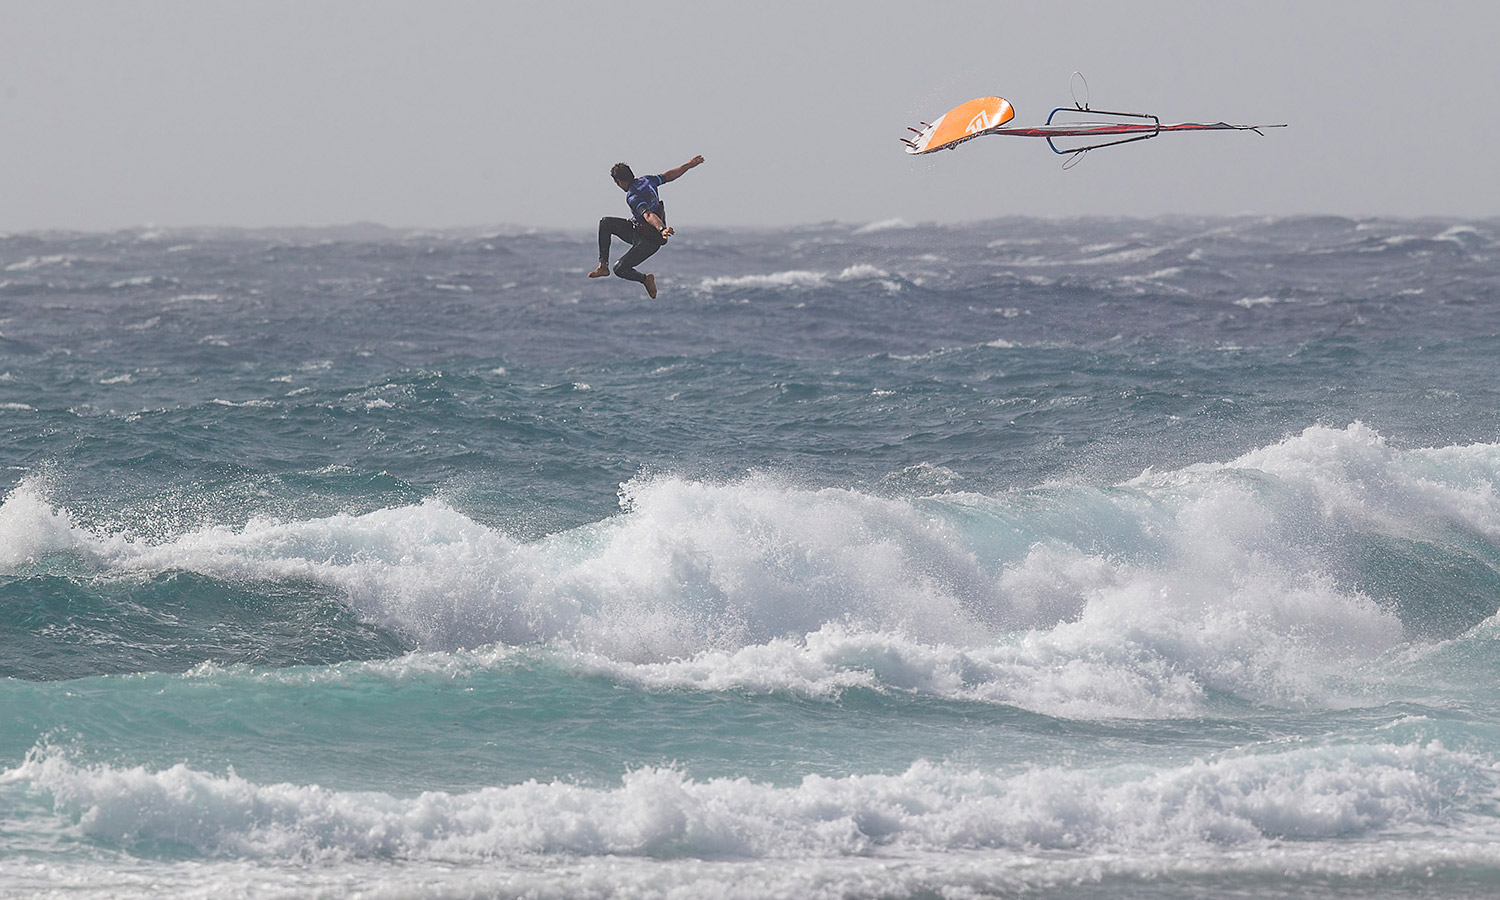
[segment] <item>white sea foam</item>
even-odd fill
[[[837,280],[846,281],[887,278],[888,273],[872,265],[866,264],[856,264],[847,267],[840,271],[836,277]]]
[[[122,278],[117,281],[110,282],[110,287],[116,290],[119,288],[142,288],[156,284],[157,280],[156,276],[152,275],[137,275],[132,278]],[[159,281],[174,282],[176,279],[161,279]]]
[[[544,867],[527,858],[510,864],[487,859],[483,865],[427,861],[344,860],[317,865],[216,859],[176,862],[123,860],[86,866],[64,866],[23,856],[15,861],[0,859],[0,880],[29,900],[221,900],[231,884],[236,896],[347,898],[366,900],[471,900],[490,897],[535,900],[762,900],[769,897],[794,897],[800,900],[851,900],[940,897],[966,900],[1002,896],[1070,896],[1074,887],[1083,896],[1111,896],[1102,886],[1117,882],[1121,896],[1135,896],[1145,880],[1151,896],[1176,898],[1223,894],[1202,884],[1256,885],[1259,896],[1402,898],[1411,894],[1410,883],[1453,885],[1452,897],[1486,896],[1469,885],[1500,867],[1500,844],[1479,840],[1448,843],[1417,837],[1394,843],[1353,842],[1333,845],[1284,842],[1273,847],[1231,848],[1137,856],[1060,854],[1035,859],[1008,853],[964,852],[801,859],[745,860],[662,859],[638,857],[552,857]]]
[[[1122,249],[1124,245],[1114,244],[1085,247],[1080,250],[1086,256],[1068,261],[1052,260],[1054,264],[1083,265],[1142,262],[1161,253],[1168,248],[1160,246],[1150,246]]]
[[[1436,524],[1455,523],[1493,537],[1500,535],[1500,444],[1482,444],[1399,452],[1374,430],[1358,422],[1344,429],[1313,427],[1282,443],[1246,454],[1228,465],[1232,468],[1258,470],[1303,487],[1323,504],[1325,513],[1339,517],[1357,527],[1378,529],[1381,533],[1424,536],[1422,530]]]
[[[0,505],[0,570],[12,571],[50,553],[84,550],[91,546],[100,546],[117,542],[99,538],[75,525],[67,510],[55,508],[45,500],[46,486],[44,479],[32,477],[21,481]]]
[[[706,290],[712,290],[718,288],[765,288],[817,286],[826,282],[828,276],[824,273],[801,270],[792,270],[765,275],[726,276],[707,278],[702,281],[701,287]]]
[[[699,286],[704,290],[760,288],[815,287],[832,282],[844,282],[887,279],[890,274],[874,266],[866,264],[854,264],[836,273],[801,270],[792,270],[762,275],[712,277],[704,279]]]
[[[40,256],[30,256],[23,260],[8,264],[3,268],[7,271],[27,271],[55,266],[67,266],[72,264],[74,257],[63,254],[55,254]]]
[[[695,779],[671,767],[629,771],[616,785],[531,781],[458,793],[429,791],[413,797],[335,790],[307,784],[258,784],[231,772],[219,776],[180,764],[164,769],[78,764],[57,750],[34,749],[20,765],[0,775],[0,789],[44,792],[67,827],[80,837],[126,848],[166,843],[193,848],[201,856],[300,861],[360,858],[469,862],[557,855],[719,859],[820,859],[982,851],[1032,859],[1059,852],[1146,855],[1201,852],[1237,847],[1266,848],[1279,841],[1349,839],[1420,829],[1460,827],[1496,788],[1496,773],[1489,761],[1435,744],[1335,746],[1101,769],[1045,767],[1015,772],[993,772],[919,761],[900,774],[809,776],[783,787],[742,778]]]
[[[894,218],[867,223],[854,229],[851,234],[861,235],[893,230],[905,230],[914,227],[901,218]]]
[[[1500,542],[1500,444],[1398,452],[1370,428],[1357,424],[1344,429],[1317,427],[1232,461],[1144,475],[1112,489],[1062,485],[996,496],[944,493],[917,499],[886,498],[844,489],[807,490],[763,475],[717,484],[660,476],[624,485],[619,515],[535,541],[521,542],[437,500],[357,515],[200,528],[157,543],[88,530],[44,500],[44,485],[24,481],[0,506],[0,571],[16,571],[51,553],[72,553],[119,577],[182,569],[233,580],[309,580],[341,593],[363,618],[400,630],[427,651],[543,643],[581,667],[652,687],[797,692],[820,697],[858,686],[1006,704],[1068,717],[1200,716],[1219,694],[1290,707],[1360,703],[1329,686],[1353,668],[1368,668],[1409,640],[1392,606],[1334,575],[1339,550],[1364,533],[1433,540],[1456,529],[1472,538]]]
[[[1495,246],[1495,242],[1487,238],[1471,225],[1454,225],[1435,236],[1433,240],[1450,242],[1467,249],[1490,249]]]
[[[1183,270],[1181,266],[1171,266],[1148,273],[1144,275],[1134,276],[1126,276],[1120,280],[1127,282],[1134,281],[1156,281],[1173,278],[1181,274]]]

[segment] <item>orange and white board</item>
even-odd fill
[[[1009,101],[1000,97],[980,97],[949,110],[932,123],[921,129],[916,138],[907,144],[908,154],[921,154],[952,147],[987,130],[1004,124],[1012,119],[1015,113]]]

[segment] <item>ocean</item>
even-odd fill
[[[168,229],[0,235],[0,896],[19,898],[797,898],[801,899],[1494,898],[1500,879],[1500,221],[1303,218],[1001,220],[949,226],[889,222],[681,232],[649,264],[663,290],[584,275],[596,262],[589,230]]]

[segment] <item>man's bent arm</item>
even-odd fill
[[[703,155],[699,155],[679,166],[662,173],[662,179],[664,183],[674,181],[690,169],[702,164],[705,161]]]

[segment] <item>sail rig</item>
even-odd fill
[[[977,98],[954,108],[930,123],[922,122],[920,128],[908,128],[916,137],[901,139],[908,154],[917,155],[952,149],[974,138],[987,135],[1044,138],[1054,153],[1069,157],[1063,168],[1074,166],[1089,150],[1146,140],[1168,132],[1252,131],[1262,135],[1265,128],[1281,128],[1287,125],[1237,125],[1224,122],[1163,124],[1157,115],[1090,109],[1086,97],[1088,84],[1084,81],[1085,100],[1080,101],[1074,87],[1074,107],[1059,107],[1052,110],[1044,124],[1031,126],[1011,126],[1015,112],[1008,100],[998,97]]]

